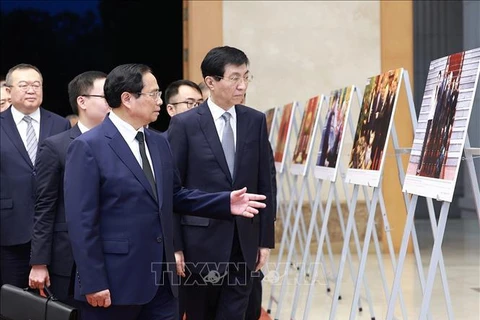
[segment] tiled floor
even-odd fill
[[[443,243],[443,254],[452,306],[454,319],[465,320],[480,320],[480,231],[479,224],[477,219],[448,220]],[[422,296],[416,262],[413,254],[409,254],[405,262],[401,285],[405,308],[405,316],[398,300],[395,315],[396,319],[419,319]],[[385,297],[383,282],[376,254],[372,251],[369,255],[366,267],[367,282],[371,295],[373,314],[376,320],[385,319],[388,302]],[[290,268],[287,287],[278,319],[282,320],[287,319],[303,319],[306,299],[309,287],[308,281],[300,286],[300,293],[295,315],[291,318],[291,315],[297,272]],[[328,295],[326,291],[325,279],[320,272],[320,277],[313,289],[313,297],[308,319],[321,320],[329,318],[335,281],[331,281],[331,291]],[[349,319],[354,287],[350,274],[347,260],[341,288],[342,300],[339,301],[335,319],[343,320]],[[416,227],[426,280],[433,240],[429,221],[425,220],[416,221]],[[441,278],[438,268],[431,299],[431,320],[449,320]],[[389,254],[384,252],[382,258],[389,295],[393,283],[394,273]],[[267,277],[263,282],[263,308],[268,308],[273,280]],[[362,299],[363,311],[357,314],[356,319],[371,319],[371,314],[367,300]],[[277,313],[277,305],[273,303],[270,317],[275,320]],[[273,251],[269,262],[276,264],[278,256],[277,251]],[[358,269],[358,260],[352,253],[355,277]],[[274,296],[279,297],[280,285],[274,285]],[[340,255],[335,255],[335,274],[340,260]],[[327,272],[331,272],[331,265],[328,261],[325,265]],[[365,297],[364,290],[361,297]]]

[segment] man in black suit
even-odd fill
[[[6,85],[11,97],[11,107],[0,114],[0,257],[1,279],[0,284],[10,284],[20,287],[26,287],[28,283],[31,238],[32,234],[34,207],[35,182],[38,171],[35,166],[38,144],[44,141],[48,137],[66,130],[70,128],[69,122],[65,119],[40,107],[43,99],[43,77],[38,68],[29,64],[20,64],[13,67],[7,72]]]
[[[198,85],[190,80],[182,79],[173,82],[169,84],[165,91],[165,99],[166,109],[170,117],[174,116],[196,107],[203,102],[202,92]],[[184,261],[183,248],[179,247],[179,245],[174,238],[175,257],[177,268],[177,276],[185,277],[184,268],[185,270]],[[179,286],[178,299],[179,319],[182,320],[185,312],[185,297],[184,290]],[[175,221],[174,228],[180,228],[179,217],[175,215]],[[168,136],[168,130],[162,134],[167,138]],[[174,234],[180,234],[180,230],[176,230]]]
[[[239,186],[246,186],[249,191],[266,195],[266,208],[252,220],[237,217],[229,222],[190,216],[181,216],[182,232],[180,236],[185,255],[187,278],[185,284],[187,299],[187,316],[188,320],[205,319],[244,319],[252,282],[252,272],[259,270],[268,259],[270,248],[274,248],[274,212],[270,153],[265,114],[241,104],[249,83],[252,79],[248,69],[249,61],[245,53],[238,49],[226,46],[215,48],[209,51],[203,61],[201,67],[204,80],[210,91],[210,98],[196,108],[175,116],[171,120],[168,134],[175,162],[179,170],[183,185],[188,188],[197,188],[211,192],[233,190]]]
[[[72,275],[74,271],[74,262],[65,219],[65,212],[63,188],[63,179],[67,149],[71,142],[78,136],[101,123],[110,109],[104,97],[103,88],[107,74],[99,71],[87,71],[75,77],[68,85],[69,99],[73,112],[79,116],[78,124],[69,130],[48,138],[40,146],[37,157],[37,183],[30,263],[32,267],[30,272],[29,281],[29,287],[43,289],[44,285],[51,286],[51,290],[57,298],[66,302],[72,302],[68,298],[73,296]]]

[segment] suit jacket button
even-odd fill
[[[162,243],[163,239],[162,237],[157,237],[157,239],[156,239],[158,243]]]

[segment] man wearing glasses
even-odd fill
[[[178,80],[171,83],[167,88],[165,92],[165,97],[167,109],[168,114],[172,117],[177,114],[181,113],[196,107],[203,102],[202,94],[201,90],[197,84],[189,80]]]
[[[30,250],[34,212],[35,192],[35,182],[37,173],[36,160],[38,144],[48,137],[64,131],[70,128],[69,121],[40,107],[43,100],[43,78],[38,68],[29,64],[19,64],[9,70],[6,77],[6,85],[11,97],[11,107],[0,114],[0,256],[1,284],[10,284],[20,287],[28,287]]]
[[[235,215],[241,215],[249,220],[266,205],[255,200],[265,200],[264,196],[246,193],[246,189],[211,194],[182,188],[174,164],[168,142],[164,136],[144,127],[157,119],[162,101],[158,83],[150,68],[142,64],[126,64],[115,67],[107,76],[104,87],[105,98],[112,110],[101,124],[72,141],[67,152],[64,182],[65,206],[66,219],[76,265],[75,298],[82,301],[81,314],[83,320],[175,320],[178,312],[176,278],[172,273],[175,265],[173,237],[173,211],[195,215],[201,215],[232,221]]]
[[[226,46],[214,48],[208,52],[201,65],[203,78],[210,91],[210,97],[196,108],[188,112],[177,115],[171,119],[168,134],[173,154],[183,185],[188,188],[197,188],[211,192],[232,190],[245,185],[249,191],[266,195],[266,207],[252,220],[237,217],[229,222],[185,215],[181,217],[181,233],[175,240],[180,239],[185,259],[187,277],[185,281],[187,320],[202,320],[219,319],[244,320],[252,284],[252,277],[268,260],[269,250],[274,247],[274,220],[275,216],[273,179],[271,175],[272,159],[266,124],[265,114],[254,109],[242,105],[248,85],[253,78],[248,67],[249,61],[245,53],[236,48]],[[213,273],[219,277],[211,277]]]
[[[10,95],[6,86],[6,84],[3,80],[2,84],[0,84],[0,112],[2,112],[4,111],[10,106],[11,102]]]
[[[44,286],[49,286],[54,295],[59,299],[68,303],[73,303],[74,263],[65,216],[63,185],[63,180],[67,148],[74,139],[102,122],[110,109],[103,95],[103,88],[107,74],[99,71],[87,71],[76,76],[68,85],[69,102],[74,113],[80,120],[69,130],[48,138],[40,145],[37,157],[37,180],[35,209],[30,262],[32,266],[29,278],[29,287],[43,289]]]

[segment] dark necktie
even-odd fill
[[[152,170],[146,154],[145,141],[143,132],[138,132],[135,137],[136,139],[139,143],[139,147],[142,163],[143,171],[146,177],[152,188],[152,189],[155,199],[157,199],[156,188],[155,182]]]
[[[232,180],[233,178],[234,169],[235,149],[234,140],[234,136],[230,121],[231,113],[225,112],[222,116],[225,122],[225,124],[222,137],[222,141],[221,141],[225,156],[228,167],[231,174]]]

